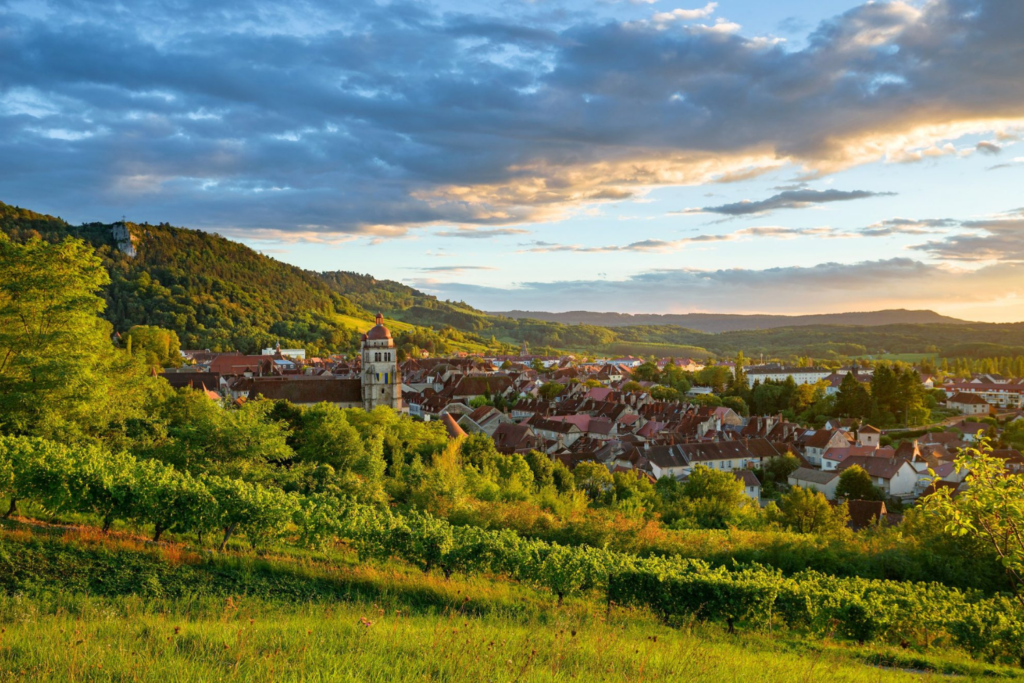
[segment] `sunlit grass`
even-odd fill
[[[1013,670],[982,665],[955,653],[919,655],[910,650],[881,645],[858,647],[823,640],[750,631],[731,637],[720,626],[667,627],[646,612],[606,606],[596,594],[568,600],[560,608],[550,593],[496,577],[445,578],[398,563],[363,565],[344,547],[323,553],[280,549],[258,557],[242,551],[220,555],[182,544],[152,544],[128,534],[105,535],[94,528],[51,528],[5,523],[0,536],[0,584],[7,588],[0,600],[0,681],[723,681],[852,681],[945,680],[949,674],[1014,676]]]

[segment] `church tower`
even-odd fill
[[[381,405],[387,406],[397,411],[402,410],[401,381],[397,360],[397,352],[390,331],[385,327],[382,313],[376,315],[376,325],[362,336],[362,398],[364,410],[370,411]]]

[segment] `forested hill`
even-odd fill
[[[682,314],[631,314],[611,312],[571,311],[557,313],[515,310],[493,314],[518,319],[529,319],[568,324],[584,324],[614,327],[645,325],[673,325],[708,333],[716,333],[745,330],[761,330],[788,327],[819,325],[877,326],[899,324],[967,324],[962,320],[942,315],[929,310],[896,310],[791,316],[781,315],[753,314],[749,315],[696,313]]]
[[[314,274],[269,258],[243,245],[206,232],[161,225],[126,224],[136,252],[134,256],[122,251],[114,237],[115,224],[92,223],[74,226],[56,217],[48,216],[0,203],[0,229],[15,241],[37,236],[52,242],[71,236],[81,238],[93,246],[111,275],[111,283],[104,294],[107,302],[106,318],[122,333],[136,324],[157,325],[178,332],[183,348],[254,351],[280,340],[283,345],[339,350],[351,348],[355,331],[337,323],[338,314],[368,318],[367,313],[336,292]]]
[[[400,283],[349,272],[312,273],[264,256],[243,245],[212,234],[166,225],[88,223],[76,227],[56,217],[43,215],[0,203],[0,230],[17,241],[37,235],[53,242],[72,235],[91,244],[111,275],[105,315],[120,333],[140,324],[161,326],[176,331],[183,347],[253,352],[279,341],[285,347],[303,347],[315,354],[356,350],[360,331],[370,328],[373,312],[383,310],[401,348],[411,354],[423,349],[443,354],[454,350],[508,352],[526,339],[534,352],[574,351],[597,355],[730,356],[741,350],[750,356],[836,358],[884,353],[943,353],[954,356],[1007,355],[1024,352],[1024,323],[1003,325],[967,323],[925,311],[892,311],[834,316],[702,316],[708,318],[785,322],[787,327],[710,332],[666,323],[681,316],[612,316],[607,324],[571,324],[485,313],[462,302],[443,301]],[[658,324],[640,324],[648,319],[659,320]],[[815,320],[848,323],[826,325]],[[120,244],[114,232],[123,232]]]

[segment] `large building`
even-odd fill
[[[376,315],[376,325],[362,336],[362,384],[361,389],[364,409],[370,411],[379,406],[387,406],[397,411],[402,410],[401,380],[397,359],[397,351],[390,331],[385,327],[382,313]]]

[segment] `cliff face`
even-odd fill
[[[120,251],[133,259],[137,254],[135,243],[136,238],[131,232],[127,224],[123,222],[118,222],[111,225],[111,235]]]

